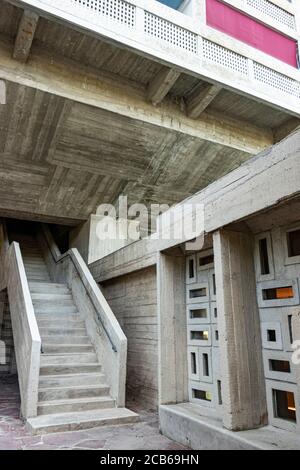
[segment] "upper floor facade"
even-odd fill
[[[20,7],[36,10],[41,16],[68,24],[71,27],[102,39],[119,47],[125,48],[163,65],[254,99],[296,116],[300,117],[300,81],[299,58],[300,24],[300,2],[284,0],[163,0],[65,0],[61,2],[57,0],[14,0],[10,2]]]

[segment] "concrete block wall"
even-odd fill
[[[187,329],[189,392],[189,401],[205,407],[212,408],[216,411],[221,412],[222,406],[221,377],[220,372],[219,341],[218,318],[218,313],[216,301],[216,289],[214,265],[214,257],[213,250],[211,249],[192,254],[186,258],[186,307]]]
[[[102,284],[101,288],[108,302],[120,324],[128,340],[127,375],[127,401],[134,401],[137,405],[147,409],[152,409],[158,407],[158,347],[157,304],[156,270],[154,266],[146,269],[113,279]]]
[[[269,423],[284,430],[299,432],[300,428],[300,407],[299,378],[297,378],[297,367],[292,360],[293,349],[292,345],[295,339],[293,328],[293,317],[299,316],[300,308],[299,292],[300,270],[300,223],[290,226],[278,227],[266,232],[260,233],[256,236],[255,247],[255,257],[257,288],[257,296],[260,314],[264,370],[267,398]]]

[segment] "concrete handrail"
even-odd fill
[[[118,321],[112,311],[109,305],[77,249],[71,249],[64,254],[61,254],[47,226],[43,225],[39,238],[44,250],[44,254],[53,279],[60,282],[65,281],[72,291],[74,301],[78,308],[86,323],[88,333],[92,340],[98,357],[104,369],[108,381],[111,388],[111,392],[118,406],[125,406],[126,371],[127,349],[127,339]],[[51,256],[49,260],[49,251]]]
[[[26,274],[19,244],[13,241],[8,250],[6,256],[7,286],[12,325],[14,340],[14,344],[17,367],[21,399],[21,410],[22,416],[26,419],[37,416],[38,389],[40,364],[41,340],[32,302]]]

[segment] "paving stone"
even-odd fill
[[[19,417],[20,409],[20,402],[16,377],[4,379],[0,377],[0,450],[79,450],[83,449],[128,450],[181,450],[185,448],[175,443],[163,436],[159,433],[157,413],[141,410],[133,410],[139,413],[141,421],[133,424],[100,427],[87,430],[52,434],[40,436],[31,436],[26,429],[23,423]]]
[[[104,440],[84,440],[86,441],[82,441],[75,446],[76,447],[78,447],[86,449],[92,449],[96,450],[99,449],[103,449],[106,443],[106,441]]]
[[[77,432],[73,432],[61,433],[45,435],[43,437],[43,441],[44,443],[49,445],[64,446],[72,446],[84,440],[86,440],[90,439],[90,436],[85,432],[79,431]]]

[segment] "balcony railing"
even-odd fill
[[[209,81],[220,83],[229,88],[235,89],[286,110],[290,111],[295,115],[300,116],[300,71],[244,43],[238,41],[208,26],[203,22],[166,7],[160,3],[147,0],[63,0],[28,0],[17,2],[22,5],[27,4],[51,16],[63,18],[66,22],[76,24],[84,29],[88,28],[109,40],[120,43],[153,57],[166,65],[178,67]],[[294,14],[284,10],[268,0],[227,0],[231,4],[246,4],[259,12],[264,8],[264,13],[280,22],[292,31],[295,27]],[[291,8],[287,1],[287,9]]]

